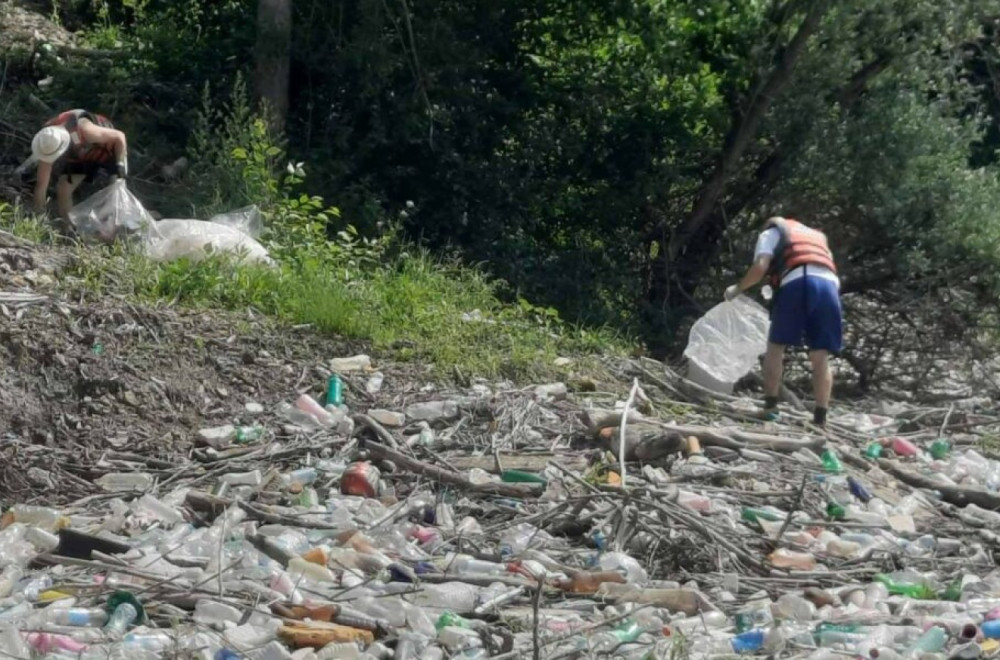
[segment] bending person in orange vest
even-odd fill
[[[48,187],[53,178],[57,180],[56,189],[58,214],[66,220],[73,203],[73,192],[85,181],[90,181],[102,170],[121,178],[127,176],[127,141],[124,133],[114,128],[111,122],[104,116],[79,109],[64,112],[52,119],[33,137],[31,161],[38,162],[37,178],[34,194],[34,209],[37,214],[45,211]]]
[[[825,427],[833,380],[828,356],[839,354],[842,348],[842,310],[839,293],[840,284],[835,263],[824,233],[794,220],[774,216],[768,220],[756,243],[754,262],[740,282],[725,289],[725,300],[731,300],[768,277],[774,290],[768,345],[764,361],[764,379],[765,399],[762,418],[774,421],[778,419],[778,396],[782,380],[783,360],[786,346],[808,346],[815,400],[814,423]]]

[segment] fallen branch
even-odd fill
[[[454,473],[442,468],[416,459],[390,448],[373,442],[365,442],[363,446],[374,459],[393,461],[399,467],[443,483],[447,483],[472,492],[484,493],[517,498],[534,497],[540,494],[543,488],[541,484],[511,483],[496,483],[474,484],[463,475]]]

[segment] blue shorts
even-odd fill
[[[807,274],[780,287],[772,304],[769,337],[771,343],[789,346],[806,346],[811,350],[825,350],[837,356],[842,349],[842,311],[838,287],[833,281]]]

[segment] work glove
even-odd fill
[[[127,165],[125,161],[120,161],[116,163],[116,174],[119,179],[125,179],[127,176]]]
[[[724,293],[724,299],[729,302],[739,296],[742,292],[738,284],[734,284],[728,287],[727,287]]]

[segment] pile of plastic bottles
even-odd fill
[[[921,472],[957,484],[993,489],[997,463],[938,441],[921,447],[903,438],[886,438],[858,448],[842,447],[785,455],[746,449],[732,463],[716,463],[692,441],[668,472],[649,465],[628,474],[631,488],[654,493],[665,508],[692,522],[682,529],[664,521],[627,538],[613,522],[619,501],[569,495],[571,485],[599,495],[613,485],[614,466],[595,464],[581,477],[561,470],[469,469],[461,474],[468,484],[533,483],[541,495],[529,501],[433,486],[391,464],[375,462],[347,441],[298,452],[269,444],[267,427],[204,428],[200,441],[215,453],[250,443],[261,446],[254,459],[218,462],[209,472],[164,484],[153,471],[110,472],[95,480],[106,494],[63,509],[17,504],[5,510],[0,526],[0,657],[92,660],[169,658],[283,660],[531,657],[539,644],[541,657],[696,658],[738,654],[878,659],[933,657],[976,658],[1000,649],[1000,576],[979,532],[1000,521],[1000,514],[970,506],[946,521],[932,493],[888,488],[884,472],[844,468],[845,450],[871,465],[890,453]],[[719,555],[720,570],[669,581],[654,558],[658,541],[686,534],[705,545],[698,523],[761,551],[759,570],[750,576],[732,573]],[[368,410],[367,418],[395,429],[407,448],[436,448],[435,426],[459,416],[462,400],[411,403],[402,410]],[[278,410],[285,425],[349,438],[356,422],[343,403],[342,382],[332,377],[324,406],[305,394]],[[775,462],[805,478],[799,505],[785,510],[753,495],[779,487],[760,481]],[[572,508],[579,530],[563,534],[545,526],[550,514]],[[722,471],[741,487],[709,486]],[[364,388],[377,393],[382,374],[372,374]],[[564,398],[566,389],[548,388],[543,397]],[[788,502],[797,486],[784,484],[781,501]]]

